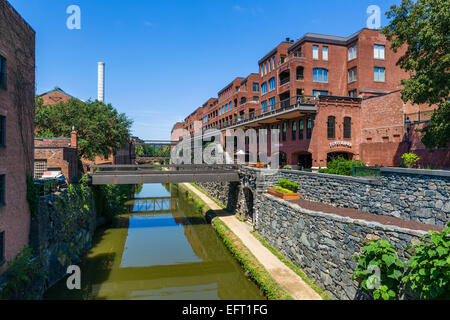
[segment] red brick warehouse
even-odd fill
[[[405,51],[405,47],[394,53],[390,48],[390,42],[377,30],[363,29],[348,37],[343,37],[309,33],[294,41],[288,38],[258,60],[259,72],[248,77],[253,90],[242,87],[243,78],[237,78],[218,93],[217,99],[209,105],[209,110],[205,114],[205,107],[196,109],[184,122],[184,126],[190,133],[194,132],[194,121],[201,121],[203,129],[219,128],[225,136],[225,129],[268,128],[270,142],[270,130],[279,130],[280,159],[282,163],[300,167],[325,167],[330,160],[340,156],[350,159],[358,159],[370,164],[389,165],[398,165],[402,153],[406,152],[404,120],[412,112],[432,110],[431,106],[416,106],[402,103],[398,92],[401,88],[400,80],[409,76],[395,64]],[[441,166],[450,166],[448,159],[449,150],[440,150],[432,155],[418,142],[419,136],[413,136],[426,164],[432,162]],[[243,92],[247,92],[247,97],[238,98]]]

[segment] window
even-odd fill
[[[2,56],[0,56],[0,87],[6,89],[6,59]]]
[[[299,67],[296,68],[296,80],[303,81],[304,79],[304,67],[299,66]]]
[[[380,82],[384,82],[385,80],[385,68],[377,67],[375,67],[374,70],[374,81]]]
[[[318,60],[319,58],[319,46],[317,45],[313,45],[313,58],[314,60]]]
[[[322,49],[322,58],[324,61],[328,61],[328,48],[327,46],[323,46]]]
[[[355,45],[351,47],[348,50],[348,59],[349,61],[356,58],[357,56],[357,45]]]
[[[263,69],[263,65],[261,65],[260,69],[261,67],[261,77],[263,77],[264,73]]]
[[[271,91],[275,89],[275,79],[273,76],[269,81],[269,91]]]
[[[0,175],[0,206],[5,204],[5,175]]]
[[[302,48],[300,48],[298,49],[294,52],[294,57],[302,57]]]
[[[4,237],[5,232],[3,231],[4,232],[0,232],[0,266],[5,260],[4,250],[5,244],[4,246],[5,239],[5,235]]]
[[[265,112],[267,112],[267,99],[266,101],[264,101],[261,103],[262,109],[263,114]]]
[[[268,71],[270,74],[271,70],[271,60],[269,60],[268,63]]]
[[[313,96],[318,97],[316,96],[325,95],[325,96],[328,95],[328,91],[317,90],[313,90]]]
[[[221,114],[221,110],[222,112],[221,108],[219,108],[219,112],[218,114],[220,117]]]
[[[357,95],[357,89],[353,89],[355,90],[348,91],[350,92],[348,93],[350,97],[355,97],[356,99]]]
[[[267,74],[267,61],[264,65],[264,74]]]
[[[253,99],[254,102],[259,102],[259,97],[258,96],[254,96]]]
[[[6,141],[5,143],[6,137],[5,139],[6,133],[6,117],[0,115],[0,147],[5,146]]]
[[[380,59],[384,60],[385,58],[385,46],[383,45],[374,45],[374,58],[376,59]]]
[[[284,141],[286,141],[286,136],[287,126],[285,121],[283,124],[282,139]]]
[[[348,70],[348,83],[350,83],[356,81],[357,81],[357,68],[355,67]]]
[[[316,82],[322,82],[327,83],[328,81],[328,70],[320,68],[314,68],[313,71],[313,81]]]
[[[292,126],[292,140],[296,140],[297,125],[296,121],[293,121]]]
[[[344,139],[351,139],[351,118],[349,117],[345,117],[344,120]]]
[[[275,69],[276,66],[275,55],[272,60],[273,60],[273,68]]]
[[[275,97],[269,99],[270,110],[274,110],[275,108]]]
[[[253,92],[259,92],[259,83],[253,83]]]
[[[299,125],[299,140],[303,140],[304,123],[304,121],[302,120],[300,120]]]
[[[265,81],[261,86],[261,92],[262,94],[266,94],[267,92],[267,84]]]
[[[327,133],[328,139],[335,139],[335,118],[334,116],[330,116],[328,117],[327,128]]]
[[[233,107],[233,105],[232,100],[229,105],[230,105],[229,110],[231,111]]]
[[[313,119],[309,118],[307,120],[307,139],[311,139],[312,133],[312,120]]]

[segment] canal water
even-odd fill
[[[246,277],[241,267],[228,251],[216,234],[213,228],[176,187],[172,185],[146,184],[135,198],[127,203],[129,213],[120,216],[112,226],[105,229],[97,230],[92,247],[79,265],[81,270],[81,290],[68,290],[64,278],[46,293],[44,299],[98,299],[129,300],[148,299],[195,300],[199,299],[212,300],[259,300],[264,299],[256,285]]]

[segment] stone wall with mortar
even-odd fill
[[[46,290],[67,275],[67,266],[79,263],[83,254],[92,246],[92,240],[96,226],[96,210],[89,188],[83,196],[80,192],[75,191],[69,192],[68,188],[66,190],[42,197],[39,203],[37,213],[31,220],[31,225],[29,246],[33,249],[33,253],[40,263],[42,267],[42,271],[39,277],[33,280],[33,283],[29,285],[33,294],[32,299],[41,298]],[[0,279],[0,283],[7,281],[7,271],[4,278]],[[28,299],[26,291],[22,299]]]
[[[348,207],[375,214],[392,216],[406,220],[441,226],[446,226],[450,219],[450,171],[391,168],[381,168],[381,176],[377,178],[352,177],[299,171],[295,170],[275,170],[253,169],[247,167],[242,170],[242,174],[257,177],[253,187],[259,195],[268,188],[274,187],[281,178],[285,178],[298,184],[302,199],[328,204],[337,207]]]
[[[390,241],[397,249],[401,259],[407,259],[405,248],[424,234],[426,232],[401,228],[394,226],[383,225],[379,223],[353,219],[336,215],[310,211],[302,208],[295,204],[280,199],[264,193],[256,206],[257,218],[254,226],[256,231],[271,245],[304,271],[309,278],[315,280],[317,285],[323,289],[331,296],[337,299],[360,299],[365,297],[358,289],[357,284],[350,279],[356,266],[356,262],[351,258],[355,253],[359,253],[364,241],[380,238]]]

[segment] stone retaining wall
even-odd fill
[[[407,259],[403,254],[407,254],[405,248],[426,233],[422,231],[417,231],[344,217],[338,215],[314,212],[301,208],[297,205],[280,199],[264,193],[256,206],[257,217],[256,215],[255,229],[265,240],[303,270],[309,278],[315,280],[316,284],[336,299],[360,299],[361,295],[356,284],[350,278],[357,263],[351,259],[353,255],[360,252],[364,240],[370,240],[380,238],[390,241],[397,248],[401,259]]]
[[[30,239],[29,246],[33,249],[33,253],[42,267],[41,274],[29,286],[33,292],[33,297],[27,297],[27,292],[23,292],[21,299],[35,298],[42,298],[45,290],[52,286],[67,275],[67,266],[79,263],[81,260],[81,256],[92,246],[92,240],[96,227],[96,212],[94,202],[90,191],[87,191],[86,195],[75,191],[70,192],[66,190],[43,197],[39,203],[37,215],[32,217],[31,222]],[[1,281],[7,281],[7,275]]]
[[[254,169],[246,167],[242,173],[246,175],[252,175],[257,176],[254,189],[259,193],[263,192],[270,187],[274,187],[281,178],[289,179],[299,185],[299,192],[303,199],[328,204],[337,207],[348,207],[375,214],[392,216],[406,220],[441,226],[446,226],[450,219],[450,172],[439,170],[426,170],[391,168],[381,168],[381,178],[365,178],[342,176],[318,173],[305,172],[294,170],[270,170]]]

